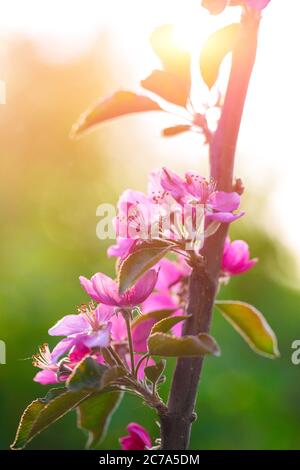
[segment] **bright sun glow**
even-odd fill
[[[289,53],[291,45],[300,42],[300,31],[298,25],[300,2],[293,2],[293,13],[281,7],[283,2],[273,0],[264,15],[260,36],[260,43],[255,71],[251,83],[240,137],[237,176],[247,174],[247,186],[272,189],[270,210],[266,218],[266,223],[274,235],[286,241],[300,257],[299,222],[295,215],[295,206],[290,202],[298,200],[298,178],[300,166],[298,134],[298,120],[300,68],[295,67],[296,56]],[[167,23],[175,24],[175,39],[181,46],[191,50],[203,43],[209,32],[235,19],[240,13],[237,8],[212,19],[200,6],[200,0],[126,0],[80,0],[73,2],[66,0],[29,0],[22,2],[18,0],[11,0],[3,5],[0,23],[2,34],[6,32],[25,33],[36,39],[51,60],[68,58],[88,47],[101,31],[105,30],[110,33],[118,58],[124,57],[121,85],[126,86],[126,73],[137,79],[135,83],[159,63],[148,45],[148,37],[152,30],[159,25]],[[184,137],[176,139],[165,148],[174,152],[175,165],[179,165],[183,153],[188,154],[187,145],[191,145],[191,155],[198,155],[197,142],[188,143]],[[291,126],[288,142],[281,129],[281,118],[290,122]],[[278,34],[282,24],[289,25],[284,34]],[[269,188],[269,179],[276,180],[276,187]],[[196,160],[184,162],[195,167]],[[293,67],[293,74],[286,73]],[[288,81],[288,85],[284,89],[282,85]],[[280,68],[278,62],[279,56],[281,61]]]

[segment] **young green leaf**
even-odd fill
[[[207,334],[200,334],[196,336],[187,336],[177,337],[167,334],[158,332],[150,336],[148,340],[148,350],[150,355],[166,357],[196,357],[208,354],[216,356],[220,356],[220,350],[215,340]]]
[[[145,96],[139,95],[129,91],[118,91],[110,97],[98,102],[84,113],[74,125],[71,132],[71,137],[76,137],[84,132],[105,121],[124,115],[135,113],[151,111],[158,111],[163,110],[156,102]]]
[[[151,331],[151,335],[158,332],[162,333],[166,333],[174,326],[180,322],[184,321],[190,317],[189,315],[184,315],[178,316],[180,315],[176,316],[170,317],[160,320],[159,322],[155,323]]]
[[[124,260],[120,267],[119,274],[119,289],[121,294],[123,293],[134,284],[137,280],[141,276],[152,267],[169,252],[172,246],[170,243],[161,240],[155,240],[152,242],[146,242],[139,245],[137,249]]]
[[[86,357],[77,365],[68,379],[66,383],[69,390],[73,391],[86,390],[96,390],[101,388],[102,383],[101,383],[103,375],[107,369],[107,367],[103,365],[99,364],[91,357]]]
[[[164,310],[154,311],[147,314],[143,314],[135,319],[132,324],[132,334],[136,352],[147,352],[147,340],[150,334],[152,328],[154,324],[164,318],[169,317],[173,313],[175,309]]]
[[[151,383],[156,384],[159,380],[161,376],[164,371],[166,365],[166,361],[164,360],[160,360],[157,364],[145,367],[144,371],[146,377]]]
[[[168,71],[154,70],[147,78],[141,81],[141,85],[146,89],[158,95],[167,101],[180,106],[185,107],[189,96],[190,90],[189,84],[173,73]]]
[[[91,392],[85,391],[70,392],[64,388],[51,390],[44,399],[38,399],[32,402],[25,410],[21,418],[14,443],[11,445],[11,449],[16,450],[24,448],[33,438],[64,415],[78,406],[83,400],[89,396]]]
[[[119,366],[108,367],[107,369],[103,374],[101,380],[101,387],[104,388],[108,387],[118,380],[120,378],[124,377],[127,373],[125,369]]]
[[[275,358],[279,356],[278,346],[276,336],[264,317],[256,308],[249,304],[237,301],[216,301],[215,305],[229,322],[255,352],[269,358]]]
[[[119,392],[100,392],[100,393],[93,395],[78,406],[77,410],[78,424],[78,428],[88,431],[88,440],[86,446],[89,449],[95,449],[97,446],[105,436],[112,415],[119,405],[121,401],[123,394]]]
[[[159,321],[172,315],[172,314],[175,310],[174,308],[172,309],[168,309],[158,310],[143,314],[135,318],[132,323],[132,327],[133,331],[139,325],[143,326],[145,322],[148,322],[149,320],[153,320],[153,324]]]
[[[200,57],[200,69],[202,77],[207,86],[210,88],[214,85],[218,77],[220,67],[223,60],[228,53],[232,52],[236,42],[240,26],[237,22],[226,26],[212,34],[205,43],[202,49]]]

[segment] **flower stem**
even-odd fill
[[[239,36],[234,50],[231,71],[226,95],[218,128],[210,143],[210,176],[216,181],[218,189],[226,191],[232,191],[235,150],[248,86],[255,59],[257,43],[257,38],[260,16],[253,10],[246,11],[242,18]],[[179,358],[175,370],[168,402],[168,412],[160,415],[161,425],[161,449],[168,450],[184,450],[188,448],[192,423],[195,418],[194,410],[200,376],[203,364],[203,357],[199,358]],[[184,323],[184,334],[196,335],[200,332],[209,332],[214,302],[218,287],[220,267],[224,244],[228,229],[227,224],[222,224],[216,233],[206,240],[202,252],[205,264],[194,268],[189,281],[189,299],[187,311],[193,316]]]
[[[134,372],[135,377],[137,377],[139,369],[143,361],[149,357],[149,353],[144,354],[142,357],[141,357],[137,363],[136,367],[135,368],[135,374]]]
[[[110,346],[108,349],[111,355],[114,359],[116,362],[116,364],[125,369],[126,369],[126,366],[117,352]]]
[[[134,353],[133,348],[133,344],[131,328],[130,313],[126,311],[127,312],[123,312],[123,316],[125,320],[127,331],[127,335],[129,351],[130,354],[131,370],[133,376],[135,373]]]

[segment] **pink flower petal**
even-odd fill
[[[241,240],[236,240],[231,243],[230,242],[230,246],[224,254],[223,257],[223,262],[233,266],[242,265],[249,261],[250,254],[249,251],[249,247],[247,243],[245,241]]]
[[[144,321],[140,323],[135,327],[133,328],[132,333],[134,351],[136,352],[145,353],[147,350],[147,340],[153,326],[156,322],[153,318]]]
[[[119,296],[117,283],[103,273],[97,273],[91,279],[94,290],[95,290],[100,301],[101,302],[106,305],[116,306],[120,305],[121,297]]]
[[[229,212],[213,212],[215,213],[210,212],[206,212],[205,216],[206,220],[211,221],[211,220],[220,222],[225,223],[231,223],[236,220],[242,217],[245,213],[241,212],[237,214],[232,214]]]
[[[129,433],[132,437],[137,437],[145,446],[150,447],[151,447],[151,439],[149,433],[146,431],[147,430],[137,423],[130,423],[127,428],[127,429]]]
[[[126,205],[134,205],[138,204],[147,205],[149,202],[147,196],[143,193],[139,191],[136,191],[129,189],[123,192],[118,202],[118,209],[121,210],[125,207],[126,209]]]
[[[39,383],[43,385],[55,384],[59,382],[58,381],[56,373],[54,371],[46,370],[42,370],[38,372],[33,379],[34,381]]]
[[[170,294],[164,294],[157,293],[153,294],[147,299],[143,302],[142,307],[142,312],[146,314],[147,313],[154,311],[160,310],[177,308],[177,304],[174,299]]]
[[[94,288],[92,283],[91,280],[88,279],[83,276],[80,276],[79,279],[82,286],[86,292],[91,298],[97,302],[101,301],[100,300],[98,295]]]
[[[172,286],[179,281],[184,277],[181,267],[179,263],[173,262],[165,258],[160,261],[158,265],[160,269],[157,282],[155,286],[157,290],[162,291],[169,291],[170,286]]]
[[[55,362],[68,351],[76,344],[76,338],[72,337],[70,338],[65,338],[58,343],[53,350],[51,355],[53,362]]]
[[[134,239],[126,238],[118,238],[117,240],[117,244],[113,245],[108,248],[107,253],[109,257],[118,257],[122,259],[125,259],[133,250],[138,240]]]
[[[111,332],[112,340],[115,341],[119,342],[124,341],[127,337],[127,332],[125,320],[121,314],[120,314],[113,316],[111,319],[111,325],[112,323]]]
[[[231,212],[239,208],[240,202],[240,196],[235,192],[229,192],[229,193],[221,191],[217,191],[213,193],[212,193],[209,198],[208,203],[213,209],[222,212]]]
[[[71,363],[76,364],[81,361],[84,357],[90,353],[90,349],[83,344],[81,343],[77,343],[79,344],[76,344],[68,356]]]
[[[225,243],[222,261],[222,271],[230,275],[237,275],[247,271],[252,268],[257,261],[257,259],[250,260],[250,254],[248,245],[245,241],[241,240],[236,240],[231,243],[228,238]]]
[[[236,274],[241,274],[248,271],[249,270],[258,262],[258,258],[252,258],[254,259],[250,260],[242,266],[236,269]]]
[[[114,308],[111,306],[106,305],[102,304],[99,304],[94,311],[95,318],[96,318],[99,324],[102,323],[108,322],[114,314]]]
[[[201,200],[201,202],[205,202],[206,201],[201,199],[205,199],[203,192],[204,187],[207,187],[207,183],[204,177],[200,176],[197,172],[190,171],[185,173],[186,181],[187,181],[186,186],[188,190],[188,192],[196,198]]]
[[[89,348],[98,347],[102,348],[107,347],[109,346],[110,340],[110,327],[107,327],[107,328],[91,332],[89,335],[85,335],[82,339],[83,344]]]
[[[173,197],[177,202],[181,203],[187,193],[186,187],[185,186],[185,182],[180,176],[168,169],[164,168],[162,170],[161,181],[161,185],[166,191],[170,192]]]
[[[85,318],[79,314],[77,315],[68,315],[64,317],[56,323],[53,327],[49,329],[48,333],[52,336],[68,336],[79,333],[83,331],[88,328],[88,324]]]
[[[122,296],[122,302],[127,302],[123,304],[125,305],[128,301],[128,305],[134,306],[139,304],[146,300],[152,292],[154,288],[157,281],[158,275],[158,270],[154,269],[151,269],[138,280],[137,283]],[[124,299],[126,295],[126,301]]]

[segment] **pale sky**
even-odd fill
[[[300,261],[300,223],[298,217],[300,158],[299,144],[300,70],[300,30],[299,26],[300,0],[272,0],[268,8],[264,11],[260,34],[258,55],[247,102],[239,142],[238,153],[241,157],[236,168],[236,176],[242,176],[248,186],[253,190],[265,191],[269,209],[262,223],[271,233],[292,248]],[[130,87],[158,64],[148,44],[148,36],[156,26],[166,23],[177,24],[179,36],[186,44],[202,41],[209,32],[218,26],[236,18],[237,9],[213,19],[199,7],[201,0],[25,0],[0,1],[1,10],[0,21],[0,33],[25,33],[37,40],[49,60],[66,60],[89,46],[104,29],[109,32],[119,57],[125,57],[128,76],[120,76],[120,88]],[[198,143],[193,138],[189,143],[186,137],[178,137],[170,143],[161,145],[159,153],[172,150],[175,163],[185,154],[185,163],[195,169],[195,156],[198,151]],[[151,145],[151,137],[147,131],[146,145]],[[154,122],[154,128],[160,125]]]

